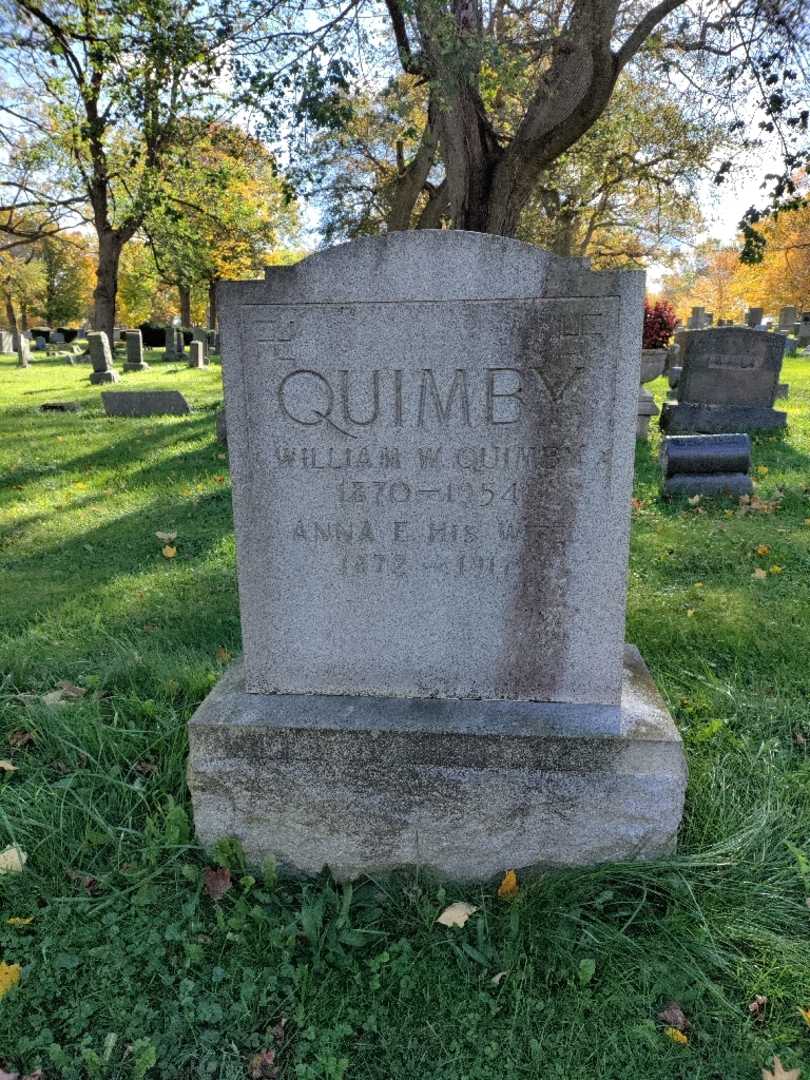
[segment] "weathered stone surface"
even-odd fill
[[[511,239],[452,231],[420,231],[357,241],[268,273],[266,282],[224,283],[219,295],[247,686],[250,691],[528,699],[619,706],[630,500],[638,396],[643,274],[590,271],[582,260],[563,260]]]
[[[686,332],[679,335],[682,351],[682,373],[678,386],[678,398],[680,403],[719,405],[769,406],[773,404],[784,350],[785,336],[777,333],[762,333],[739,327],[726,327],[694,332]]]
[[[660,457],[664,476],[670,476],[678,473],[705,474],[722,472],[729,473],[748,472],[751,464],[751,440],[747,434],[730,434],[674,436],[665,438],[662,444]]]
[[[754,307],[749,309],[745,316],[746,326],[753,329],[758,328],[761,324],[764,312],[764,309],[760,307]]]
[[[176,328],[172,326],[165,328],[164,360],[172,360],[176,358]]]
[[[660,419],[661,430],[673,434],[754,432],[760,430],[777,430],[786,427],[787,414],[767,407],[721,406],[668,403],[663,404]]]
[[[780,309],[778,324],[779,330],[787,333],[791,331],[798,317],[798,312],[796,306],[787,306]]]
[[[207,360],[209,347],[209,333],[206,328],[198,327],[192,327],[192,337],[191,348],[196,342],[201,346],[204,360]],[[194,366],[203,366],[196,363]]]
[[[191,411],[185,397],[178,391],[147,391],[127,391],[103,392],[101,396],[106,414],[110,416],[123,417],[143,417],[163,415],[185,415]]]
[[[640,382],[643,384],[653,380],[663,373],[667,364],[667,349],[663,348],[659,349],[643,349],[641,355],[641,365]]]
[[[242,664],[234,665],[193,716],[190,725],[190,787],[198,836],[207,845],[224,836],[238,836],[252,861],[272,855],[284,871],[314,875],[326,864],[339,879],[417,865],[451,879],[486,880],[510,868],[567,866],[655,856],[673,850],[684,799],[686,772],[680,739],[636,649],[627,648],[621,704],[623,734],[593,733],[583,707],[519,702],[312,695],[258,695],[245,692]]]
[[[704,475],[681,473],[666,478],[663,483],[663,491],[665,495],[683,495],[687,496],[702,495],[710,496],[717,495],[726,495],[739,496],[753,493],[753,484],[750,476],[744,473],[717,473]]]
[[[90,374],[90,383],[99,384],[118,382],[119,374],[113,367],[112,356],[108,339],[106,333],[102,331],[90,331],[87,336],[90,358],[94,369]]]
[[[10,354],[15,351],[13,335],[10,331],[4,330],[0,330],[0,353],[6,354]]]
[[[203,343],[200,340],[196,339],[190,343],[190,353],[188,366],[192,368],[200,368],[207,367],[206,355]]]
[[[679,383],[682,373],[682,367],[678,365],[674,365],[669,368],[667,376],[668,382],[671,389],[676,389]]]
[[[224,407],[216,413],[216,432],[217,440],[222,444],[227,445],[227,428],[226,411]]]
[[[125,335],[126,349],[126,361],[124,365],[124,371],[141,371],[148,370],[149,366],[144,360],[142,334],[140,330],[126,331]]]

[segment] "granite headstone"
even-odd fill
[[[108,416],[133,418],[166,415],[185,415],[191,413],[188,403],[181,392],[174,390],[143,391],[122,391],[102,392],[102,400],[105,411]]]
[[[131,330],[125,332],[126,352],[126,360],[124,366],[124,371],[132,372],[148,370],[149,366],[144,360],[144,356],[142,334],[141,330]]]
[[[92,384],[100,384],[117,382],[120,376],[113,366],[111,352],[107,334],[103,331],[90,331],[87,335],[90,357],[93,367],[89,377]]]
[[[741,327],[727,327],[680,334],[682,372],[677,383],[678,403],[665,403],[661,414],[660,427],[671,434],[742,432],[785,427],[786,414],[773,409],[786,338],[780,333],[766,333]]]
[[[326,863],[338,877],[420,863],[450,877],[484,878],[509,867],[649,856],[671,848],[681,815],[685,770],[680,740],[637,652],[624,652],[624,624],[630,499],[638,396],[643,274],[592,271],[584,260],[559,258],[517,241],[471,233],[420,231],[362,240],[312,256],[292,268],[268,270],[266,282],[227,282],[218,291],[245,659],[230,670],[192,718],[189,779],[198,834],[205,842],[236,834],[251,857],[275,856],[283,869],[314,874]]]

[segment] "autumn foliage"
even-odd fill
[[[666,347],[679,321],[672,305],[669,301],[661,299],[653,302],[645,298],[644,312],[643,349],[653,349]]]

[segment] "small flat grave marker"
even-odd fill
[[[133,418],[166,415],[187,415],[191,411],[187,401],[179,391],[170,390],[147,391],[104,391],[101,396],[105,411],[108,416]]]

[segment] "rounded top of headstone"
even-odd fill
[[[563,258],[526,242],[496,235],[456,230],[411,230],[358,239],[314,253],[291,267],[267,267],[262,299],[285,302],[287,295],[306,293],[311,301],[371,300],[395,302],[403,299],[433,301],[531,297],[542,295],[609,295],[619,293],[618,281],[643,280],[643,271],[616,271],[592,272],[586,258]],[[226,292],[232,283],[224,282]]]

